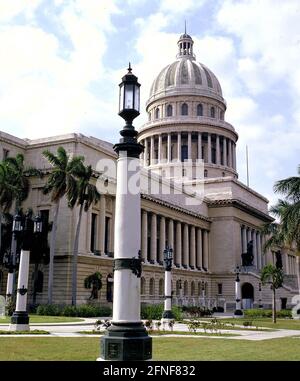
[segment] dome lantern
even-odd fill
[[[187,58],[195,60],[195,56],[193,53],[193,41],[191,37],[191,36],[186,33],[186,22],[185,24],[185,33],[181,35],[177,44],[178,44],[178,46],[179,50],[177,55],[176,58]]]

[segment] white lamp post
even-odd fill
[[[164,311],[162,316],[162,320],[165,321],[169,321],[173,319],[174,319],[174,317],[172,313],[172,282],[171,273],[173,257],[173,249],[167,246],[163,253],[164,255],[165,278],[165,294]]]
[[[34,239],[39,237],[42,231],[42,222],[40,216],[35,217],[33,221],[28,212],[25,217],[24,226],[22,226],[21,220],[16,222],[13,227],[13,231],[21,233],[21,250],[19,270],[17,292],[16,309],[12,315],[9,330],[14,331],[29,331],[29,316],[27,310],[27,300],[28,280],[29,272],[30,252]]]
[[[236,273],[235,286],[235,294],[236,308],[234,312],[234,316],[236,317],[240,317],[243,316],[242,307],[241,302],[242,304],[241,295],[241,288],[239,275],[240,271],[240,267],[238,266],[236,266],[235,273]]]
[[[117,178],[115,226],[114,269],[114,291],[112,324],[109,328],[107,333],[101,340],[101,360],[149,360],[152,356],[152,340],[149,336],[140,318],[140,286],[141,268],[140,247],[141,239],[140,235],[141,227],[140,189],[132,185],[140,182],[140,166],[139,155],[143,150],[143,146],[137,142],[137,132],[132,124],[133,119],[139,115],[139,107],[140,101],[139,94],[140,85],[129,64],[128,72],[122,79],[120,86],[119,115],[126,120],[126,124],[120,132],[121,137],[120,142],[113,147],[118,154],[117,169]]]

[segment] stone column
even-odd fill
[[[196,257],[195,232],[195,227],[193,226],[191,226],[190,237],[190,252],[189,265],[193,270],[195,267]]]
[[[175,254],[174,249],[174,224],[172,219],[170,219],[168,225],[168,243],[169,247],[173,249],[173,253]]]
[[[177,157],[178,161],[181,161],[181,132],[178,132],[177,137]]]
[[[188,264],[189,256],[189,234],[188,225],[186,224],[184,224],[184,230],[183,235],[184,233],[183,240],[183,246],[184,244],[183,251],[183,262],[182,260],[183,267],[187,268]]]
[[[197,268],[202,269],[203,265],[202,260],[202,232],[200,228],[198,228],[197,231],[197,264]]]
[[[171,133],[168,133],[167,138],[167,160],[169,164],[171,161]]]
[[[208,140],[207,149],[207,153],[208,163],[211,163],[212,162],[211,157],[212,157],[211,152],[211,135],[212,134],[208,133]]]
[[[144,153],[144,166],[145,168],[148,164],[147,159],[148,161],[148,140],[146,137],[144,140],[144,148],[145,146]]]
[[[209,255],[208,238],[208,232],[209,231],[205,230],[203,232],[203,266],[206,270],[208,270],[209,262]]]
[[[105,227],[106,207],[106,200],[105,195],[102,194],[100,198],[100,202],[99,221],[100,228],[99,241],[99,249],[101,253],[101,255],[103,255],[105,250]]]
[[[216,164],[220,165],[221,161],[220,160],[220,142],[219,135],[216,135]]]
[[[200,161],[203,157],[202,148],[202,134],[200,133],[198,133],[198,158]]]
[[[162,265],[163,261],[163,251],[165,250],[166,246],[166,227],[165,218],[166,217],[162,216],[160,218],[160,240],[159,257],[159,261]]]
[[[253,242],[253,255],[254,259],[253,263],[256,268],[258,268],[258,264],[257,249],[257,243],[256,234],[256,230],[252,230],[251,237],[251,238]]]
[[[148,243],[148,216],[147,211],[143,210],[142,213],[142,232],[141,236],[142,240],[142,258],[145,263],[147,262]]]
[[[159,134],[158,141],[158,162],[161,163],[162,159],[162,134]]]
[[[155,158],[154,143],[154,136],[151,136],[150,141],[150,165],[156,164],[155,163]]]
[[[233,151],[232,155],[233,161],[233,169],[236,170],[236,146],[234,142],[233,141],[232,147],[232,151]]]
[[[246,227],[244,226],[242,226],[242,252],[245,253],[247,252],[247,234]]]
[[[229,161],[228,166],[232,168],[233,164],[232,166],[232,144],[230,139],[228,140],[228,144],[229,158],[228,156]]]
[[[154,212],[151,217],[151,244],[150,263],[152,263],[153,264],[157,262],[157,216]]]
[[[226,140],[227,140],[225,136],[223,138],[223,165],[226,166],[227,166],[227,145]]]
[[[181,261],[182,255],[181,256],[182,249],[182,232],[181,223],[178,221],[177,220],[176,227],[176,263],[180,268],[182,264],[182,259]]]
[[[189,160],[192,159],[192,136],[191,132],[188,132],[188,158]]]
[[[247,230],[247,244],[251,241],[252,237],[251,236],[251,230],[249,227]]]
[[[262,252],[261,247],[262,249],[261,242],[261,234],[262,233],[258,232],[257,237],[257,251],[258,265],[258,269],[261,269],[262,267]]]

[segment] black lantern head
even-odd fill
[[[22,217],[19,212],[14,216],[13,221],[13,225],[12,229],[13,233],[20,233],[22,230]]]
[[[122,81],[119,85],[120,88],[119,93],[119,115],[125,120],[127,124],[131,124],[134,118],[136,118],[140,113],[140,84],[138,83],[138,79],[132,72],[132,68],[129,62],[128,73],[122,77]]]
[[[39,215],[38,215],[34,217],[33,222],[34,222],[33,231],[35,233],[41,234],[42,233],[42,229],[43,225],[41,216]]]
[[[173,249],[172,249],[168,247],[164,250],[163,254],[164,258],[164,266],[166,271],[171,271],[172,266],[173,254]]]

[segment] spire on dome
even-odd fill
[[[186,19],[185,22],[185,27],[184,34],[181,35],[177,44],[179,49],[177,56],[177,58],[182,58],[187,57],[185,58],[195,59],[195,55],[193,53],[193,41],[190,35],[187,34],[186,29]]]

